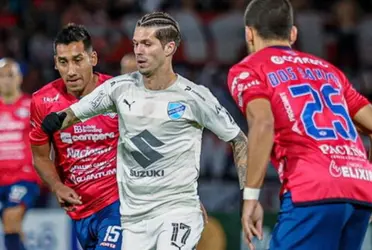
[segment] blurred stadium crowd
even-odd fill
[[[243,0],[27,0],[0,1],[0,57],[14,57],[21,65],[24,76],[23,90],[28,93],[32,93],[48,82],[58,77],[58,72],[54,70],[53,53],[53,39],[57,32],[63,25],[72,22],[85,25],[93,36],[94,46],[99,55],[98,71],[116,75],[120,73],[120,58],[132,51],[131,38],[135,23],[143,13],[158,10],[164,10],[170,12],[180,24],[183,42],[175,56],[176,71],[199,84],[206,85],[232,114],[244,131],[246,123],[234,104],[226,87],[226,77],[229,66],[244,57],[246,53],[243,24],[243,14],[247,1]],[[323,57],[341,68],[349,77],[356,88],[372,99],[372,57],[372,17],[369,13],[372,7],[372,1],[340,0],[292,0],[296,15],[296,24],[299,29],[299,36],[295,48]],[[208,211],[237,211],[239,207],[238,199],[240,195],[230,147],[206,131],[203,143],[200,189],[201,197]],[[275,211],[278,206],[277,192],[279,187],[275,172],[270,168],[264,194],[264,205],[270,210]],[[44,192],[38,207],[47,207],[56,206],[48,193]]]

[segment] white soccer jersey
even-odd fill
[[[202,131],[204,127],[212,131],[222,140],[229,141],[236,137],[240,130],[229,113],[217,100],[208,89],[203,86],[199,86],[179,75],[175,83],[165,90],[150,90],[145,87],[141,76],[136,73],[122,75],[108,80],[71,107],[74,113],[80,120],[84,121],[98,114],[114,111],[118,112],[120,136],[118,148],[117,175],[120,197],[122,222],[124,227],[127,223],[134,223],[146,219],[152,218],[172,209],[181,208],[200,210],[199,196],[197,194],[197,181],[199,174]]]

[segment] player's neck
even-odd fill
[[[276,46],[280,46],[291,47],[290,43],[289,41],[277,40],[272,40],[268,41],[262,40],[256,45],[256,51],[258,51],[268,47]]]
[[[76,98],[80,98],[90,93],[96,88],[98,80],[98,75],[94,74],[92,74],[92,75],[89,82],[86,85],[81,91],[71,91],[67,90],[68,93],[76,97]]]
[[[3,103],[8,104],[12,104],[19,100],[19,98],[20,98],[22,94],[21,91],[17,91],[11,94],[5,95],[1,95],[1,100],[2,98]]]
[[[173,70],[171,66],[166,69],[160,69],[154,74],[150,76],[143,76],[143,79],[145,87],[146,88],[150,90],[162,90],[166,89],[172,85],[176,80],[177,76]]]

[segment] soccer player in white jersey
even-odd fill
[[[119,118],[119,133],[117,176],[121,206],[120,210],[123,229],[123,250],[176,250],[195,250],[203,229],[203,221],[197,189],[197,182],[200,167],[199,163],[203,128],[207,128],[213,132],[221,139],[232,144],[236,164],[240,181],[242,187],[245,174],[247,139],[228,112],[217,100],[207,88],[198,85],[175,73],[172,66],[172,57],[181,41],[178,23],[167,13],[156,12],[143,16],[137,23],[133,38],[134,51],[139,72],[121,75],[105,82],[77,103],[58,113],[51,113],[42,123],[43,130],[49,134],[108,111],[117,111]]]

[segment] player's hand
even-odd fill
[[[56,113],[57,112],[53,112],[49,114],[43,119],[41,126],[42,130],[49,135],[52,135],[62,127],[63,122],[67,115],[66,112]]]
[[[258,201],[254,200],[245,200],[244,203],[243,208],[242,219],[242,223],[244,235],[243,234],[244,239],[250,250],[255,250],[255,248],[252,242],[254,237],[256,237],[260,240],[262,240],[263,236],[262,235],[262,228],[264,211],[261,205]]]
[[[57,199],[62,208],[63,208],[67,211],[73,211],[76,209],[75,205],[80,205],[82,204],[81,197],[72,189],[65,185],[61,183],[54,188],[54,189]]]
[[[202,212],[204,224],[207,224],[208,222],[208,215],[206,210],[202,203],[200,201],[200,207]]]

